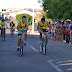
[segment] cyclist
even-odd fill
[[[12,28],[14,32],[15,31],[14,26],[15,28],[15,23],[12,21],[11,20],[10,27],[11,27],[10,31],[12,32]]]
[[[4,28],[4,35],[5,33],[5,28],[7,25],[7,21],[6,23],[4,19],[2,19],[0,25],[1,23],[1,35],[2,37],[2,32]]]
[[[17,50],[19,51],[20,45],[20,41],[22,33],[26,32],[25,33],[25,38],[24,45],[26,45],[27,36],[28,24],[27,19],[26,21],[26,16],[23,16],[21,22],[20,20],[17,26],[18,34],[18,46]]]
[[[45,21],[45,18],[42,18],[38,23],[38,24],[37,28],[40,34],[40,43],[41,45],[42,33],[40,32],[48,32],[48,30],[47,30],[49,26],[49,25],[48,21]],[[46,44],[47,46],[48,38],[48,33],[45,33],[46,39]]]

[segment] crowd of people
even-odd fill
[[[56,41],[61,41],[66,43],[69,43],[70,46],[72,46],[72,20],[66,19],[67,20],[61,21],[60,19],[55,20],[54,23],[52,24],[49,22],[44,21],[44,24],[42,23],[42,21],[39,22],[40,23],[40,26],[39,26],[40,28],[38,30],[39,30],[43,28],[43,29],[47,29],[47,27],[49,27],[48,29],[49,29],[49,35],[51,39]],[[0,24],[1,24],[1,34],[2,34],[2,28],[5,28],[5,25],[7,25],[7,23],[4,21],[4,19],[2,19],[2,22]],[[13,23],[13,21],[10,23],[10,27],[13,28],[16,25]],[[44,27],[45,24],[47,27]],[[43,17],[42,19],[44,19]],[[41,36],[41,33],[40,36]],[[41,25],[42,25],[42,26]],[[47,25],[48,25],[48,26]],[[41,27],[40,26],[41,26]]]
[[[4,18],[0,20],[0,24],[1,36],[2,38],[2,33],[4,28],[4,35],[7,27],[8,29],[8,25],[6,24],[8,24]],[[15,25],[15,24],[12,20],[10,23],[10,32],[13,30],[11,29],[16,30],[14,29]]]
[[[62,41],[66,43],[69,43],[70,46],[72,46],[72,21],[68,19],[64,20],[63,23],[60,19],[56,19],[58,20],[55,20],[53,24],[50,24],[50,21],[49,23],[50,27],[49,25],[49,33],[52,40],[58,41]]]

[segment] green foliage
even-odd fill
[[[51,22],[52,25],[53,21],[53,20],[49,18],[46,18],[46,21]]]
[[[18,22],[22,20],[22,16],[26,16],[26,18],[28,22],[29,25],[32,25],[32,16],[31,16],[28,14],[20,14],[16,15],[16,17],[17,22]]]
[[[47,18],[55,19],[59,18],[62,19],[66,19],[67,18],[72,19],[72,0],[39,0],[39,2],[42,1],[43,10],[45,11],[48,10],[47,14]]]
[[[35,23],[35,18],[34,21]]]

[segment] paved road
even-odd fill
[[[24,56],[20,57],[17,53],[16,50],[17,50],[16,46],[17,48],[17,35],[14,35],[13,39],[9,34],[6,34],[6,41],[2,41],[0,36],[0,72],[72,72],[72,47],[70,47],[66,44],[62,42],[58,42],[50,40],[49,41],[49,42],[47,46],[47,54],[45,56],[39,52],[39,36],[37,35],[28,35],[27,44],[26,48],[25,46],[24,49]]]

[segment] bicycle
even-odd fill
[[[13,37],[14,33],[14,29],[12,27],[11,29],[11,37]]]
[[[5,40],[5,28],[2,28],[2,40],[6,41]]]
[[[43,52],[45,56],[46,54],[46,38],[45,33],[48,33],[46,32],[41,32],[42,34],[42,38],[40,46],[40,52],[42,53]]]
[[[24,46],[24,42],[23,38],[24,40],[23,36],[24,37],[22,33],[21,37],[20,46],[20,51],[19,49],[20,53],[20,56],[23,56],[23,51]]]
[[[20,55],[23,56],[23,52],[24,46],[24,36],[25,32],[23,33],[22,33],[21,37],[20,41],[21,39],[20,44]]]

